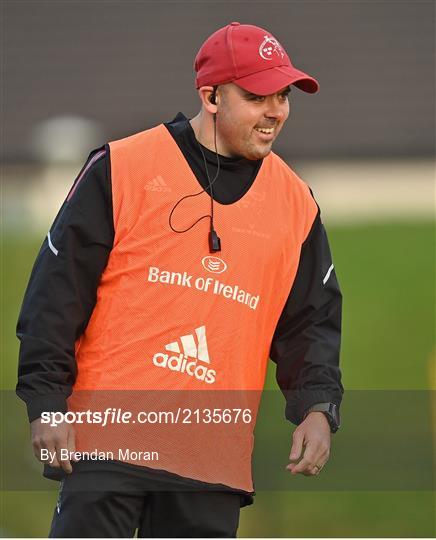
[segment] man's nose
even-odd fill
[[[284,104],[275,99],[271,99],[268,103],[264,113],[266,118],[278,120],[282,120],[286,113],[286,108]]]

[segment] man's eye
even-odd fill
[[[253,101],[259,102],[263,102],[265,98],[264,96],[254,95],[248,95],[247,98],[248,100]]]

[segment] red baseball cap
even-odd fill
[[[256,26],[233,22],[214,33],[204,42],[196,56],[194,66],[196,73],[196,87],[211,86],[232,82],[251,93],[259,95],[267,95],[272,94],[289,85],[293,84],[305,92],[314,93],[318,91],[319,85],[317,80],[294,67],[284,49],[280,44],[268,31]]]

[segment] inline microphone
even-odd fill
[[[213,253],[221,251],[221,241],[216,232],[213,228],[209,234],[209,249],[211,253]]]

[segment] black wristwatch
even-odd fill
[[[323,412],[327,418],[330,428],[331,432],[334,433],[340,428],[340,418],[339,409],[337,405],[333,403],[317,403],[309,408],[305,413],[303,420],[311,412]]]

